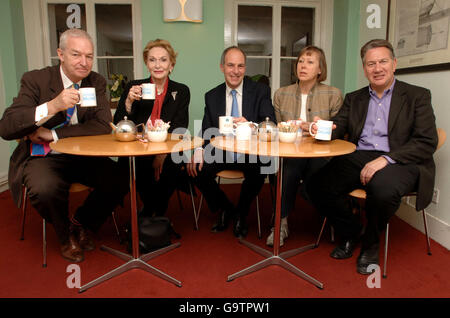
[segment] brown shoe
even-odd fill
[[[85,227],[72,224],[71,227],[71,233],[73,233],[77,239],[79,244],[83,251],[92,251],[95,249],[95,245],[93,240],[88,230],[87,230],[83,228]]]
[[[76,238],[71,234],[67,243],[61,246],[61,253],[63,258],[71,262],[76,263],[82,262],[84,259],[84,254]]]

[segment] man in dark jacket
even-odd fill
[[[271,101],[270,88],[265,84],[254,82],[245,76],[246,64],[246,56],[242,50],[235,46],[225,49],[222,55],[220,66],[226,81],[205,94],[205,110],[202,125],[202,135],[205,140],[203,148],[196,149],[192,158],[192,162],[188,164],[188,174],[195,177],[195,183],[202,192],[211,211],[219,213],[218,222],[212,227],[212,232],[219,232],[226,229],[231,218],[236,216],[233,232],[236,237],[246,237],[248,230],[246,219],[250,205],[259,192],[265,180],[265,174],[261,174],[261,163],[249,163],[248,156],[242,155],[239,160],[233,159],[233,154],[223,152],[222,162],[204,160],[206,155],[212,155],[216,152],[221,152],[209,143],[209,138],[218,133],[220,116],[233,116],[233,123],[250,121],[258,123],[268,118],[275,122],[274,108]],[[237,207],[235,209],[215,180],[217,172],[224,170],[243,170],[245,180],[243,182]]]
[[[343,138],[347,135],[348,140],[357,146],[354,153],[340,157],[333,158],[330,163],[315,175],[309,189],[312,200],[321,214],[328,216],[337,233],[341,235],[343,242],[331,252],[331,257],[341,259],[350,258],[356,245],[361,239],[361,251],[357,261],[357,271],[362,274],[369,274],[368,266],[379,263],[379,241],[380,233],[385,230],[388,220],[397,211],[403,195],[417,190],[416,210],[420,210],[426,207],[431,201],[434,183],[435,167],[433,156],[438,140],[430,91],[424,88],[411,85],[395,79],[394,74],[397,62],[392,46],[387,40],[371,40],[361,48],[361,57],[365,74],[369,82],[369,86],[346,95],[343,105],[338,114],[332,119],[336,127],[333,133],[333,138]],[[359,216],[353,215],[348,199],[348,193],[357,188],[365,188],[367,195],[365,206],[367,222],[364,232],[360,237],[362,228]]]

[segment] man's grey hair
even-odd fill
[[[245,62],[247,58],[245,53],[242,49],[237,46],[231,46],[227,48],[226,48],[223,52],[221,56],[220,63],[222,65],[226,64],[225,63],[225,57],[228,52],[233,49],[237,49],[238,50],[243,54]]]
[[[392,59],[395,59],[395,55],[394,50],[392,45],[389,41],[382,39],[373,39],[375,40],[371,40],[364,45],[361,49],[360,54],[363,65],[365,62],[365,56],[367,52],[371,49],[380,47],[384,47],[388,49],[389,49],[391,56]]]
[[[94,48],[94,46],[93,41],[90,35],[85,31],[81,29],[74,28],[64,31],[61,35],[59,41],[59,47],[62,51],[63,50],[67,47],[67,42],[69,37],[76,37],[88,39]]]

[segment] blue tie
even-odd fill
[[[234,117],[240,117],[239,115],[239,111],[237,99],[236,94],[237,93],[235,89],[231,90],[232,98],[232,103],[231,116]],[[237,162],[238,156],[237,152],[236,154],[235,152],[233,158],[234,158],[234,162]]]
[[[49,143],[45,143],[39,144],[32,143],[31,145],[30,152],[31,156],[46,156],[50,151]],[[67,109],[66,114],[66,119],[64,123],[58,125],[53,129],[58,128],[67,125],[70,121],[75,109],[76,105],[73,106]],[[75,83],[71,86],[77,90],[79,89],[79,85]]]
[[[76,107],[76,105],[73,106],[67,109],[66,116],[66,120],[63,125],[67,125],[69,123],[72,116]],[[78,90],[79,89],[79,85],[75,83],[71,86],[74,88]]]
[[[234,117],[240,117],[239,115],[239,111],[237,99],[236,94],[237,93],[235,89],[231,90],[232,98],[232,103],[231,116]]]

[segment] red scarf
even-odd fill
[[[154,124],[156,119],[160,119],[161,111],[164,100],[167,90],[169,79],[167,78],[165,83],[164,86],[164,90],[162,94],[158,94],[156,87],[155,89],[156,91],[154,104],[150,118],[151,121],[153,125]],[[149,82],[153,83],[152,77]]]

